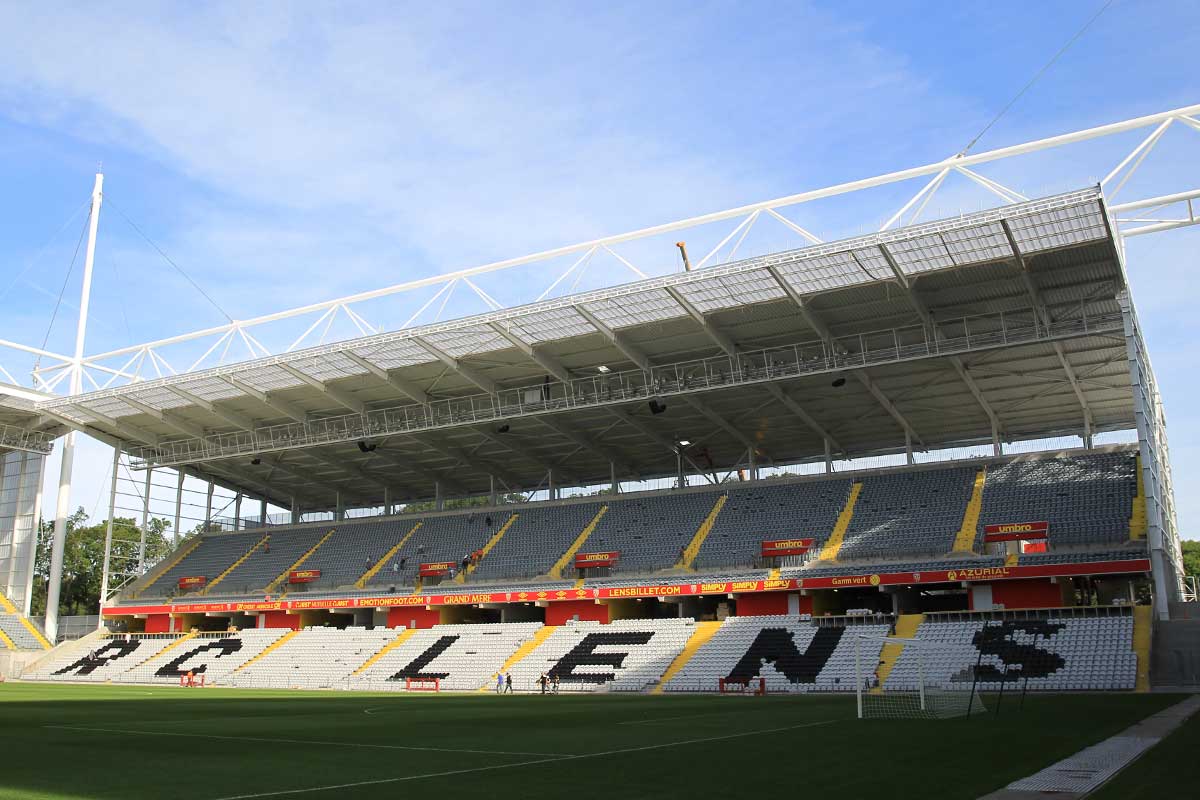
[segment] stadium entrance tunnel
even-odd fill
[[[496,623],[501,622],[502,612],[499,606],[493,607],[482,607],[474,605],[463,605],[459,606],[443,606],[440,610],[440,624],[465,624]]]
[[[642,598],[616,599],[607,601],[610,621],[625,619],[656,619],[679,618],[681,607],[677,598],[671,598],[666,600],[655,597]]]

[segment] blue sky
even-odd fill
[[[343,4],[66,5],[0,7],[0,24],[9,34],[0,61],[0,337],[67,352],[72,338],[79,269],[67,276],[95,166],[103,162],[107,185],[88,350],[96,352],[223,322],[225,317],[147,246],[124,219],[132,220],[202,286],[224,313],[242,318],[462,267],[940,159],[961,149],[1100,5],[1092,2],[707,3]],[[1083,37],[976,145],[976,151],[1198,102],[1193,55],[1200,49],[1200,8],[1193,2],[1118,0]],[[1190,229],[1132,241],[1128,254],[1131,279],[1167,405],[1182,530],[1187,535],[1200,514],[1192,477],[1200,466],[1191,360],[1198,341],[1190,269],[1200,232]],[[1095,183],[1144,133],[980,170],[1031,197]],[[918,182],[804,207],[792,217],[827,240],[874,229],[920,187]],[[1122,194],[1130,198],[1194,187],[1200,133],[1172,129]],[[479,283],[506,304],[532,299],[555,275],[548,264]],[[102,447],[83,447],[73,501],[93,510],[108,466]],[[968,184],[948,182],[924,215],[926,219],[993,202]],[[395,329],[429,297],[428,293],[374,308],[374,323]],[[780,229],[748,238],[745,252],[799,244]],[[647,271],[673,270],[675,253],[666,247],[638,253]],[[598,264],[575,288],[623,278],[616,263]],[[479,312],[482,301],[460,292],[442,314]],[[32,364],[0,359],[15,375]],[[48,324],[64,284],[63,303],[47,336]]]

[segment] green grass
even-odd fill
[[[1013,702],[1001,715],[949,721],[855,721],[853,697],[566,696],[412,695],[112,686],[9,684],[0,685],[0,797],[4,800],[64,800],[80,798],[207,800],[360,782],[366,785],[270,796],[338,800],[448,795],[457,798],[557,798],[618,800],[752,796],[778,792],[845,798],[976,798],[1119,731],[1178,698],[1158,695],[1031,697],[1020,714]]]

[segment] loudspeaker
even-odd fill
[[[846,377],[839,377],[832,381],[831,386],[835,388],[840,388],[846,384]]]
[[[648,406],[651,413],[656,415],[663,413],[667,410],[667,406],[656,399],[648,402]]]
[[[369,453],[375,451],[377,447],[377,443],[367,443],[364,439],[357,442],[358,449],[363,453]]]

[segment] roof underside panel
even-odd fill
[[[381,502],[385,486],[393,499],[431,497],[435,480],[454,491],[487,492],[493,477],[500,488],[533,490],[553,467],[557,482],[607,482],[614,462],[621,477],[673,474],[678,441],[688,441],[688,461],[736,469],[752,441],[761,465],[823,459],[827,436],[833,449],[850,455],[904,450],[906,424],[918,446],[939,447],[990,442],[994,414],[1004,440],[1082,432],[1085,402],[1097,430],[1133,427],[1132,394],[1118,296],[1126,287],[1099,193],[1093,189],[947,220],[835,242],[439,323],[40,404],[48,410],[116,439],[125,434],[158,437],[156,448],[199,442],[193,463],[277,496],[302,495],[318,506],[342,499]],[[212,455],[202,445],[212,441],[250,442],[258,459]],[[402,421],[435,421],[425,428],[372,427],[377,413]],[[267,429],[286,431],[279,447],[260,448]],[[1034,306],[1036,298],[1052,319],[1053,342]],[[1083,396],[1082,404],[1054,344],[1067,359]],[[344,433],[318,440],[293,427]],[[786,394],[783,400],[764,384],[763,372]],[[370,439],[378,448],[364,453],[357,442]],[[656,367],[649,377],[635,365],[648,362]],[[617,332],[614,341],[588,319]],[[202,429],[206,438],[191,440],[185,432]],[[568,385],[553,379],[566,371],[574,380]],[[541,407],[547,397],[567,405]],[[679,395],[693,394],[700,409]],[[826,327],[834,346],[820,339]]]

